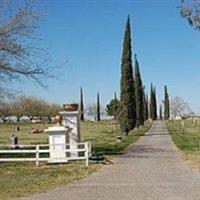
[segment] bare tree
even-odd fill
[[[97,118],[97,105],[95,104],[91,104],[87,106],[86,110],[86,114],[89,116],[93,117],[96,122]],[[105,109],[103,109],[103,106],[100,106],[100,114],[103,115],[105,114]]]
[[[182,4],[181,3],[181,8],[180,12],[181,16],[185,18],[191,26],[196,27],[194,28],[200,31],[200,0],[181,0]]]
[[[35,81],[41,85],[45,86],[44,82],[42,82],[42,78],[49,75],[49,68],[48,63],[49,57],[47,52],[45,49],[41,48],[36,45],[40,39],[36,34],[38,26],[41,16],[42,16],[40,12],[36,10],[35,1],[31,0],[18,1],[22,4],[16,6],[16,1],[0,0],[0,81],[0,91],[1,95],[7,93],[8,83],[14,79],[21,80],[24,78],[29,78]]]
[[[43,117],[47,117],[51,122],[51,117],[56,115],[61,109],[61,106],[60,106],[56,104],[51,104],[44,100],[34,97],[28,97],[23,96],[16,98],[10,103],[9,108],[10,112],[8,113],[17,117],[17,121],[19,122],[21,117],[23,116],[27,116],[31,122],[32,118],[33,120],[33,117],[38,117],[42,120]],[[1,115],[1,111],[0,113]]]
[[[24,97],[19,97],[15,99],[11,102],[10,103],[9,105],[10,109],[10,114],[14,116],[16,116],[17,120],[17,122],[20,122],[20,118],[25,114],[26,108],[22,101]]]
[[[6,117],[8,117],[9,116],[11,112],[9,103],[6,102],[2,100],[0,100],[0,117],[4,123],[5,121],[6,123]]]
[[[185,114],[191,113],[191,109],[189,105],[186,101],[184,101],[182,97],[175,96],[177,97],[173,97],[171,100],[170,107],[171,113],[173,117],[181,116]]]
[[[58,112],[62,110],[62,107],[60,105],[56,104],[48,104],[47,110],[46,111],[45,116],[48,117],[49,122],[51,122],[51,117],[56,116],[57,113],[58,115]]]

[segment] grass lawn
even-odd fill
[[[43,164],[39,167],[35,167],[35,163],[0,163],[0,199],[9,199],[28,195],[34,193],[46,191],[61,185],[67,184],[85,177],[93,172],[97,171],[102,165],[96,164],[90,164],[87,168],[84,162],[74,162],[69,164],[63,165],[47,165]],[[121,143],[117,143],[116,140],[117,135],[119,134],[116,128],[113,123],[107,122],[102,122],[98,123],[92,122],[85,122],[81,124],[81,141],[89,141],[92,143],[93,151],[101,153],[105,155],[113,155],[119,153],[129,145],[137,140],[151,127],[150,123],[145,124],[145,126],[141,128],[130,133],[128,137],[123,136],[123,139]],[[41,124],[34,125],[26,124],[20,124],[20,130],[15,134],[18,136],[20,144],[41,144],[48,143],[48,134],[31,134],[31,127],[44,128]],[[13,132],[14,124],[0,124],[0,144],[9,144],[10,137]]]
[[[190,120],[184,120],[184,129],[182,126],[182,122],[180,121],[168,121],[166,124],[168,128],[174,142],[178,148],[182,150],[185,154],[187,159],[191,160],[192,161],[196,164],[199,163],[199,152],[200,132],[200,126],[197,122],[195,123],[194,123]]]

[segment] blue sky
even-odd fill
[[[44,90],[36,85],[30,83],[17,85],[27,95],[37,96],[46,99],[51,102],[56,102],[60,104],[68,102],[79,102],[79,89],[82,85],[84,92],[85,104],[94,103],[96,99],[97,92],[100,92],[102,104],[107,104],[112,97],[115,91],[119,96],[121,56],[125,22],[129,13],[131,18],[133,49],[133,53],[137,53],[144,84],[149,91],[151,81],[155,84],[157,88],[158,101],[161,101],[163,94],[163,87],[166,83],[168,87],[170,96],[182,96],[185,100],[189,102],[194,111],[200,113],[200,103],[199,105],[200,93],[198,87],[200,84],[200,58],[199,54],[200,50],[200,33],[191,28],[184,19],[180,17],[178,7],[179,0],[78,0],[45,0],[38,2],[38,6],[44,8],[46,14],[40,25],[40,33],[43,39],[41,46],[48,47],[53,60],[51,65],[56,66],[67,60],[65,68],[59,75],[59,80],[48,80],[48,90]]]

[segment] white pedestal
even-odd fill
[[[54,163],[59,163],[68,162],[66,155],[66,151],[65,153],[66,147],[66,143],[68,143],[68,131],[69,131],[66,127],[60,126],[53,126],[55,127],[50,127],[44,131],[49,133],[49,142],[50,148],[49,146],[50,152],[50,158],[49,162]]]
[[[70,152],[70,157],[76,157],[78,156],[78,152],[72,150],[74,149],[78,149],[77,143],[81,142],[80,141],[80,115],[79,111],[69,112],[63,111],[58,113],[62,116],[62,125],[68,128],[69,130],[69,141],[71,153]]]

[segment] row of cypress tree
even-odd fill
[[[142,82],[139,70],[139,64],[136,58],[135,60],[135,87],[135,93],[136,101],[134,102],[143,102],[139,104],[139,103],[135,104],[136,108],[136,117],[139,116],[136,120],[136,127],[138,127],[144,124],[144,121],[148,120],[150,117],[153,121],[157,119],[157,109],[156,92],[156,87],[151,84],[150,100],[151,99],[150,103],[149,105],[148,98],[148,94],[145,94],[145,89],[146,88],[142,87]],[[117,98],[116,92],[114,96],[115,97],[111,101],[107,106],[107,111],[108,115],[113,115],[116,120],[117,116],[120,102]],[[167,86],[165,84],[164,89],[164,102],[163,100],[164,106],[164,119],[167,120],[170,118],[170,110],[169,95],[167,90]],[[83,94],[83,90],[81,87],[80,92],[80,107],[81,115],[80,117],[81,121],[84,121],[84,109]],[[97,101],[96,106],[97,110],[96,113],[96,117],[97,121],[101,121],[100,106],[100,96],[98,92],[97,95]],[[163,117],[163,112],[162,107],[160,104],[159,115],[159,117],[162,121]],[[144,113],[141,116],[140,113]],[[150,114],[149,111],[149,107],[150,109]]]
[[[84,89],[80,88],[80,117],[81,121],[84,121],[84,109],[83,94],[83,90]],[[97,121],[101,121],[100,104],[100,95],[98,91],[97,96],[96,111],[96,117]]]
[[[134,72],[133,73],[132,58],[131,33],[130,19],[129,15],[127,20],[124,37],[122,57],[121,64],[121,78],[120,87],[121,91],[120,100],[120,105],[119,120],[120,126],[122,131],[127,133],[136,127],[138,127],[144,125],[144,120],[145,122],[148,118],[149,114],[148,103],[148,95],[145,94],[144,88],[141,77],[139,64],[136,54],[134,58],[135,62]]]
[[[150,103],[148,99],[148,94],[145,93],[145,88],[143,85],[142,78],[141,78],[139,62],[135,53],[134,60],[134,70],[133,72],[132,59],[131,32],[130,19],[128,15],[125,31],[124,37],[122,57],[121,62],[121,79],[120,86],[121,92],[120,97],[120,101],[117,100],[116,93],[115,97],[107,107],[108,115],[110,111],[116,119],[117,117],[122,131],[127,133],[137,127],[144,125],[144,122],[149,119],[156,120],[157,118],[157,109],[156,88],[151,83],[150,94]],[[165,86],[164,95],[164,119],[169,119],[170,115],[169,106],[169,96],[167,90],[167,86]],[[80,104],[81,108],[81,120],[84,121],[83,102],[83,92],[81,87],[81,100]],[[100,121],[100,111],[99,92],[97,95],[97,120]],[[162,117],[162,107],[160,107],[160,120]]]
[[[148,100],[148,94],[145,94],[145,88],[143,85],[141,76],[140,71],[139,63],[136,54],[134,58],[135,62],[134,66],[134,70],[133,72],[132,60],[132,56],[131,33],[130,18],[128,15],[125,31],[124,37],[123,48],[121,63],[121,75],[120,90],[121,88],[120,103],[118,117],[120,125],[122,131],[127,133],[136,127],[142,126],[146,120],[150,119],[155,120],[158,118],[157,113],[156,87],[151,84],[150,93],[150,103]],[[169,95],[167,89],[167,85],[164,88],[164,119],[167,120],[170,118],[170,110]],[[160,119],[162,119],[162,106],[160,106]]]
[[[170,118],[170,103],[169,96],[166,84],[164,87],[164,101],[163,99],[164,107],[164,114],[163,111],[162,107],[160,104],[159,113],[159,119],[162,120],[163,118],[163,113],[164,115],[164,119],[167,120]],[[155,85],[154,87],[152,83],[151,85],[150,96],[150,106],[149,104],[150,110],[150,119],[155,120],[157,120],[158,116],[157,115],[157,105],[156,94],[156,90]]]

